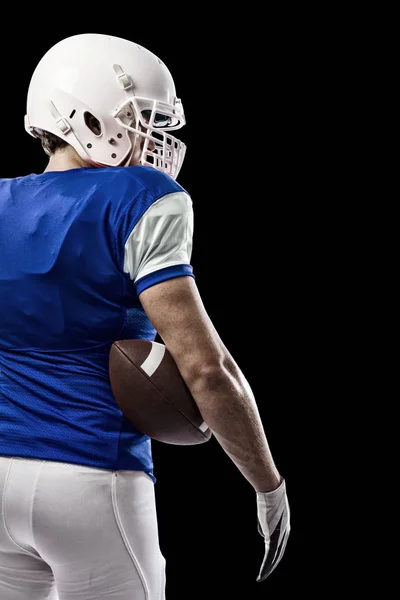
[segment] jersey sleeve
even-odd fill
[[[192,251],[193,237],[193,214],[192,201],[187,193],[180,191],[164,195],[151,205],[136,224],[129,236],[124,247],[124,272],[129,274],[135,285],[136,291],[139,294],[147,288],[168,279],[183,276],[194,276],[192,267],[190,263]]]

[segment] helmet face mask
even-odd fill
[[[135,134],[133,141],[135,148],[140,144],[140,154],[137,159],[139,164],[151,166],[169,174],[172,178],[176,179],[182,165],[186,151],[186,145],[168,132],[181,128],[186,122],[179,98],[174,106],[145,98],[131,97],[124,101],[114,113],[114,117],[119,125],[128,131]]]
[[[128,40],[100,34],[80,34],[63,40],[54,46],[44,55],[34,71],[28,91],[27,108],[25,127],[30,134],[37,138],[37,131],[44,130],[56,135],[72,146],[86,163],[99,167],[138,164],[151,166],[168,174],[176,180],[186,154],[186,145],[169,133],[185,126],[185,117],[181,101],[176,96],[174,82],[168,69],[153,53]]]

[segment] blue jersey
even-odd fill
[[[139,431],[122,414],[112,394],[108,370],[110,349],[114,341],[126,339],[154,340],[157,333],[141,306],[139,295],[144,289],[170,278],[194,275],[190,263],[192,247],[193,221],[192,201],[186,191],[170,177],[151,167],[81,168],[0,180],[0,455],[66,462],[113,470],[143,470],[155,481],[150,438]]]

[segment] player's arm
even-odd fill
[[[130,274],[144,310],[173,357],[198,406],[204,420],[225,452],[256,491],[257,501],[258,529],[265,541],[265,552],[257,581],[263,581],[276,567],[284,553],[290,529],[290,513],[286,493],[286,482],[280,476],[272,457],[251,387],[219,336],[205,309],[194,279],[190,263],[193,227],[193,213],[190,199],[184,192],[166,195],[153,204],[134,228],[125,246],[124,271]]]
[[[265,492],[276,488],[280,482],[280,477],[271,455],[253,393],[243,374],[226,348],[207,314],[194,279],[190,264],[193,232],[193,214],[192,201],[186,193],[179,191],[164,196],[152,204],[133,228],[125,244],[124,271],[130,274],[145,312],[168,348],[193,396],[205,421],[222,447],[240,471],[256,490]]]
[[[239,367],[225,346],[207,314],[194,279],[190,277],[183,276],[159,283],[144,290],[139,297],[143,307],[177,364],[181,374],[195,399],[203,418],[224,450],[244,476],[257,491],[266,492],[277,488],[281,479],[272,457],[254,397],[250,386]]]
[[[273,460],[252,391],[242,372],[225,346],[207,314],[195,282],[191,277],[183,276],[159,283],[144,290],[139,296],[143,307],[174,359],[198,406],[204,420],[211,429],[219,444],[256,491],[257,501],[258,530],[265,542],[264,556],[256,582],[262,582],[273,572],[284,554],[290,530],[290,513],[286,492],[286,482],[280,476]]]

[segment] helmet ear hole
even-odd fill
[[[100,136],[102,132],[101,131],[101,125],[98,119],[91,113],[86,111],[84,114],[84,120],[86,125],[96,136]]]

